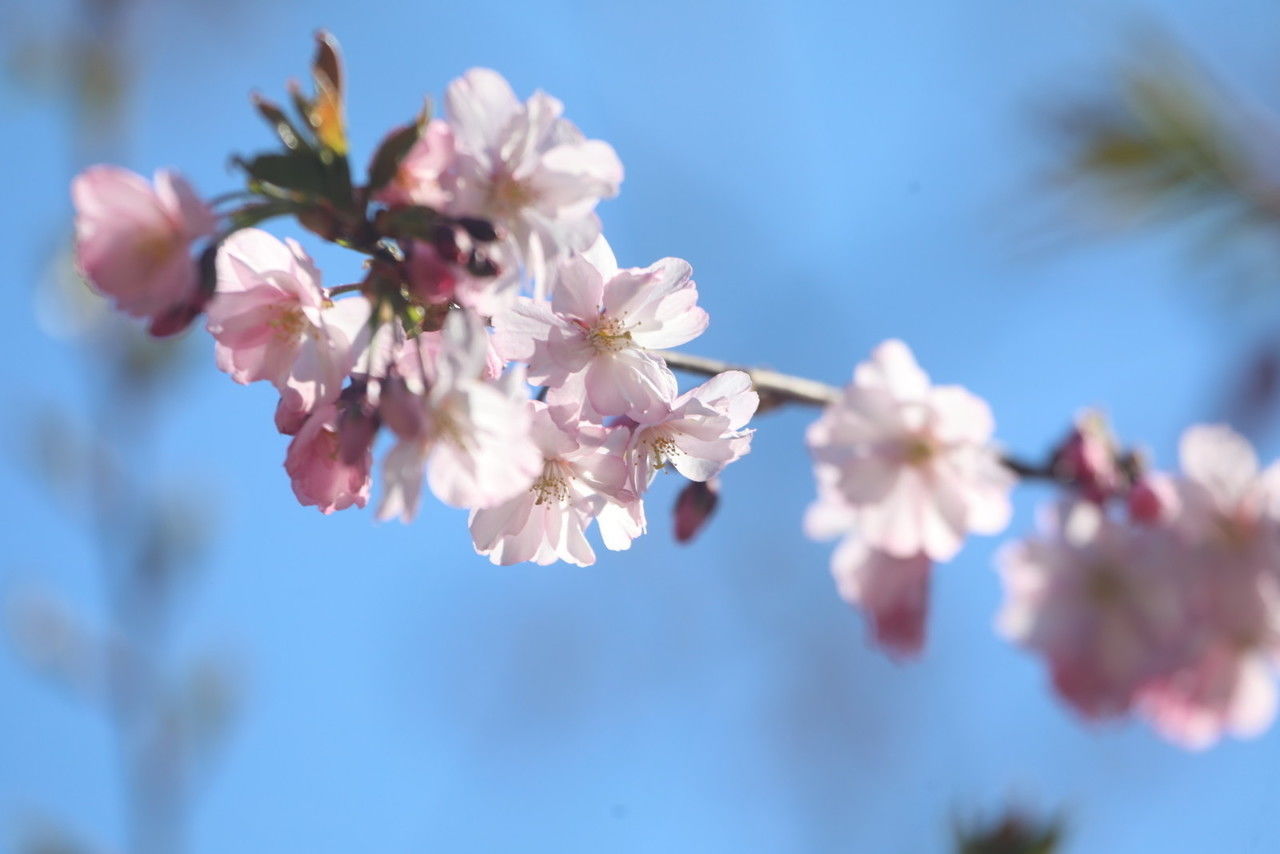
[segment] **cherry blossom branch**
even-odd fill
[[[739,366],[720,360],[674,351],[662,351],[660,355],[672,369],[703,376],[711,377],[726,371],[737,370],[747,373],[761,399],[758,413],[791,403],[822,407],[837,401],[841,395],[840,389],[818,381],[765,369]]]
[[[673,370],[709,377],[728,371],[737,370],[747,373],[760,397],[759,414],[789,404],[824,407],[837,401],[842,393],[840,389],[819,381],[762,368],[743,367],[721,360],[675,351],[662,351],[660,355]],[[1071,479],[1054,470],[1053,462],[1033,463],[1005,454],[1001,456],[1001,463],[1020,478],[1065,484],[1069,484]]]

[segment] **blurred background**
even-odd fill
[[[1040,457],[1084,406],[1104,409],[1122,435],[1170,467],[1179,432],[1193,421],[1226,420],[1249,432],[1268,460],[1277,453],[1280,181],[1280,7],[1266,0],[933,0],[927,3],[383,3],[114,0],[10,0],[0,11],[5,181],[0,258],[12,303],[0,323],[5,348],[0,569],[7,642],[0,652],[0,847],[41,852],[690,851],[940,852],[957,850],[956,829],[994,824],[989,852],[1047,850],[1008,845],[1007,812],[1066,822],[1063,852],[1277,851],[1280,732],[1187,755],[1136,724],[1084,725],[1051,695],[1041,663],[994,636],[996,539],[976,541],[936,574],[927,650],[918,662],[895,663],[868,646],[861,618],[839,601],[827,572],[830,546],[805,541],[799,523],[814,490],[802,436],[813,410],[762,416],[752,455],[726,473],[719,516],[692,546],[672,544],[667,513],[681,483],[673,475],[654,486],[650,536],[590,567],[494,567],[472,553],[463,514],[430,502],[415,525],[375,524],[369,511],[324,517],[292,500],[269,387],[239,388],[215,369],[207,334],[152,346],[137,327],[104,318],[68,276],[69,178],[90,161],[113,160],[141,172],[177,166],[208,196],[236,187],[228,156],[271,147],[248,93],[282,96],[287,78],[304,78],[316,27],[330,28],[346,51],[351,132],[361,163],[384,133],[470,66],[497,68],[523,96],[540,87],[564,100],[570,120],[616,147],[628,171],[620,197],[601,206],[606,231],[624,265],[675,255],[690,259],[713,325],[689,350],[838,383],[883,338],[904,337],[936,381],[963,383],[993,404],[1003,442],[1021,456]],[[1028,531],[1047,490],[1022,488],[1009,538]],[[320,250],[328,283],[353,281],[357,260]]]

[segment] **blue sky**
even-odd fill
[[[493,567],[471,552],[462,513],[432,504],[414,525],[376,524],[368,511],[325,517],[292,501],[268,388],[239,388],[215,370],[207,336],[191,344],[198,364],[172,396],[155,453],[162,478],[206,496],[219,534],[173,634],[180,655],[209,646],[228,651],[244,670],[245,702],[226,750],[191,814],[192,851],[871,851],[942,852],[951,816],[1013,802],[1070,813],[1073,852],[1273,851],[1280,846],[1273,805],[1280,774],[1280,732],[1188,756],[1136,725],[1086,727],[1050,695],[1040,662],[996,638],[990,624],[1001,599],[991,560],[1000,538],[977,540],[936,575],[928,650],[918,662],[895,665],[867,646],[861,619],[838,601],[826,571],[829,547],[804,540],[799,521],[814,490],[801,436],[816,412],[792,411],[761,417],[753,455],[727,472],[722,512],[696,545],[676,547],[663,529],[676,478],[655,488],[652,535],[590,568]],[[305,70],[313,28],[332,29],[347,52],[351,132],[361,153],[464,69],[483,64],[503,72],[521,94],[545,88],[589,135],[611,141],[628,171],[620,197],[601,207],[607,233],[624,265],[675,254],[692,262],[712,327],[689,350],[839,383],[879,340],[903,337],[937,381],[962,383],[992,402],[1003,442],[1027,456],[1041,452],[1085,405],[1105,408],[1125,438],[1148,445],[1166,465],[1183,426],[1217,416],[1218,388],[1248,324],[1207,297],[1178,233],[1031,250],[1033,236],[1062,212],[1043,177],[1055,160],[1041,120],[1063,97],[1093,91],[1125,55],[1134,26],[1155,22],[1189,45],[1223,79],[1274,104],[1280,8],[1262,0],[1129,3],[965,0],[912,3],[380,3],[375,13],[329,1],[235,5],[212,14],[152,1],[132,19],[128,47],[136,63],[127,166],[182,168],[206,194],[233,187],[227,156],[267,145],[267,134],[246,104],[253,88],[272,95]],[[104,612],[91,543],[19,460],[27,415],[48,400],[82,413],[94,379],[75,348],[36,327],[30,294],[46,253],[68,222],[68,116],[44,97],[2,87],[7,173],[0,262],[10,273],[11,310],[0,320],[9,454],[0,459],[7,514],[0,532],[0,585],[8,591],[39,580],[94,621]],[[94,838],[118,840],[122,822],[111,738],[98,716],[36,678],[6,649],[0,656],[0,833],[10,838],[28,810],[45,810]],[[1029,528],[1043,491],[1021,491],[1012,535]],[[52,25],[65,10],[28,4],[28,20]],[[352,260],[322,253],[336,283],[352,273]]]

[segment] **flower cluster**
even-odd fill
[[[1181,474],[1149,472],[1138,456],[1120,451],[1099,416],[1085,416],[1042,466],[1019,462],[998,451],[988,404],[960,386],[933,385],[904,342],[880,344],[843,389],[763,370],[747,371],[669,350],[695,340],[708,326],[688,262],[668,257],[643,267],[620,267],[602,233],[595,207],[618,192],[623,169],[609,144],[584,137],[546,93],[521,101],[497,72],[476,68],[449,84],[440,119],[423,115],[386,135],[371,159],[364,183],[353,181],[346,134],[342,68],[334,43],[321,33],[313,68],[314,96],[293,91],[297,120],[263,98],[254,101],[283,148],[236,162],[247,177],[245,190],[205,202],[176,173],[160,171],[152,182],[117,167],[93,166],[73,181],[78,266],[91,286],[158,335],[174,334],[204,316],[218,367],[239,383],[268,382],[279,394],[274,426],[290,438],[284,466],[299,502],[327,514],[371,501],[375,451],[382,453],[377,517],[413,520],[425,489],[447,506],[466,509],[474,548],[495,563],[593,563],[592,524],[606,549],[624,550],[647,529],[644,498],[658,471],[671,468],[689,480],[675,506],[675,538],[685,542],[704,526],[718,502],[721,471],[751,449],[749,422],[759,405],[816,404],[826,407],[807,434],[819,491],[805,524],[813,538],[841,538],[830,563],[841,596],[867,613],[874,641],[896,656],[916,655],[923,647],[932,567],[955,557],[970,534],[998,534],[1010,523],[1010,491],[1020,477],[1047,480],[1063,490],[1037,535],[1005,547],[998,560],[1007,598],[997,624],[1003,635],[1045,657],[1057,692],[1086,718],[1144,715],[1168,738],[1193,747],[1262,730],[1276,713],[1275,660],[1280,651],[1280,467],[1262,473],[1249,443],[1225,427],[1195,427],[1183,437]],[[364,258],[361,280],[328,287],[304,246],[256,227],[281,216]],[[670,365],[708,377],[682,394]]]
[[[286,150],[240,162],[248,176],[247,205],[221,213],[174,173],[160,172],[153,183],[117,167],[94,166],[73,181],[79,268],[90,285],[131,315],[149,318],[154,335],[176,332],[204,313],[219,367],[238,383],[268,382],[279,392],[276,429],[291,437],[284,464],[298,502],[328,513],[369,502],[377,436],[393,439],[382,460],[378,517],[413,519],[424,486],[446,505],[467,509],[474,547],[496,563],[595,562],[585,532],[595,520],[606,548],[624,549],[647,528],[643,498],[656,472],[670,466],[692,481],[707,482],[749,450],[757,397],[745,372],[727,371],[682,394],[660,351],[696,338],[708,325],[688,263],[668,257],[643,268],[620,268],[600,232],[596,203],[617,193],[623,170],[611,146],[585,136],[564,117],[561,102],[539,91],[522,103],[498,73],[476,68],[448,85],[443,119],[420,119],[389,134],[372,160],[366,185],[351,184],[342,111],[342,72],[333,44],[322,37],[314,68],[317,96],[300,100],[304,131],[269,102],[257,101]],[[323,238],[366,254],[364,280],[330,288],[303,246],[252,226],[275,215],[290,215]],[[209,239],[196,259],[192,244]]]
[[[1004,547],[998,560],[1007,598],[997,621],[1002,634],[1046,657],[1056,691],[1081,714],[1094,719],[1135,713],[1147,718],[1165,737],[1191,748],[1207,747],[1226,733],[1247,737],[1263,731],[1275,717],[1276,697],[1274,666],[1280,647],[1280,464],[1263,471],[1247,441],[1225,426],[1198,426],[1185,431],[1180,448],[1181,473],[1141,473],[1127,486],[1105,449],[1089,450],[1090,464],[1081,489],[1044,515],[1041,535]],[[1078,432],[1070,444],[1107,441],[1095,430]]]

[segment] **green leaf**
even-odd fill
[[[281,154],[262,154],[249,160],[237,159],[236,164],[243,168],[251,180],[306,196],[330,197],[328,171],[314,152],[307,150]]]
[[[255,226],[268,219],[278,216],[293,214],[299,211],[301,206],[295,203],[279,200],[273,200],[246,205],[231,212],[229,216],[234,230]]]
[[[311,150],[312,146],[303,134],[278,105],[255,93],[252,97],[254,107],[267,122],[287,149],[292,151]]]
[[[422,125],[415,122],[409,125],[396,129],[385,138],[375,153],[369,168],[368,189],[371,194],[384,187],[394,179],[404,158],[421,136]]]
[[[443,218],[434,210],[424,206],[407,206],[381,212],[378,217],[376,224],[381,233],[391,237],[420,239],[428,241],[432,240],[436,229]]]

